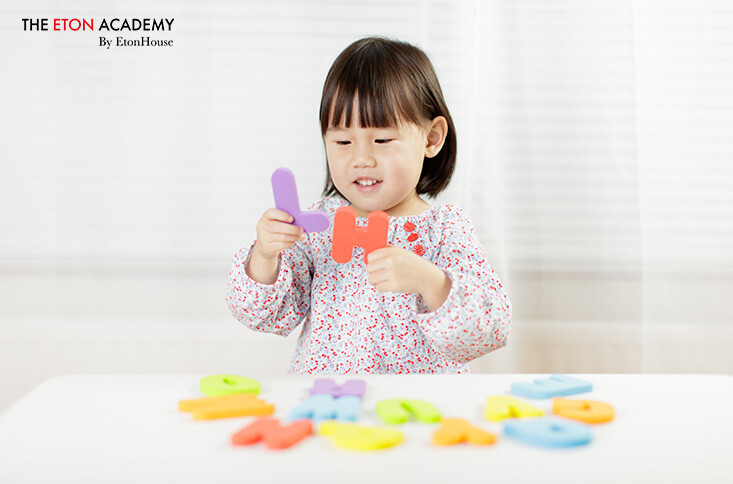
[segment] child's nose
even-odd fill
[[[372,167],[376,165],[376,160],[374,157],[373,151],[370,146],[357,146],[353,153],[352,163],[354,167]]]

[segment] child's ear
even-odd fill
[[[425,156],[431,158],[437,155],[440,151],[446,139],[448,132],[448,126],[447,121],[443,116],[435,117],[428,128],[427,139],[425,151]]]

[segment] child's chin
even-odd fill
[[[385,210],[385,206],[377,200],[372,200],[366,199],[362,196],[356,198],[351,201],[353,207],[367,214],[373,211],[380,210]]]

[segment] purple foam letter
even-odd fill
[[[314,386],[310,391],[310,395],[323,394],[328,394],[336,398],[348,395],[351,396],[363,397],[366,387],[366,381],[358,379],[347,380],[343,385],[337,385],[333,379],[315,379]]]
[[[290,214],[294,219],[293,224],[300,226],[307,232],[318,232],[326,230],[330,224],[328,218],[324,213],[317,211],[301,212],[295,179],[293,172],[286,168],[277,168],[272,175],[271,180],[276,208]]]

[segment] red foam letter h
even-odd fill
[[[356,211],[351,207],[340,207],[335,211],[332,250],[331,254],[335,261],[341,263],[349,262],[355,246],[363,247],[365,259],[371,251],[387,246],[387,236],[389,221],[389,217],[385,211],[373,211],[369,213],[367,227],[356,227]]]

